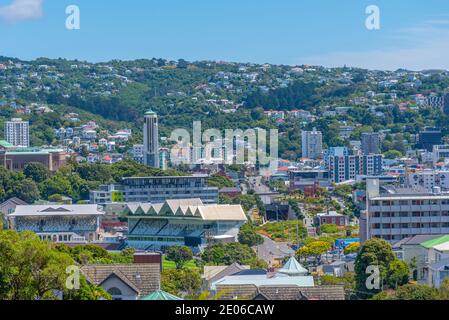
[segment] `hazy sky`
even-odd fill
[[[410,69],[443,68],[449,69],[449,0],[408,1],[402,0],[196,0],[0,0],[0,55],[30,59],[38,57],[71,58],[93,61],[104,61],[112,59],[159,58],[198,60],[220,60],[246,62],[288,64],[316,64],[328,66],[349,65],[380,69],[394,69],[402,67]],[[65,27],[66,15],[65,10],[68,5],[78,5],[81,13],[81,29],[69,31]],[[381,30],[368,30],[365,26],[366,15],[365,10],[368,5],[378,5],[381,15]]]

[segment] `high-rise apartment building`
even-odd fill
[[[362,133],[361,140],[361,148],[362,152],[364,155],[375,154],[380,154],[380,138],[379,133]]]
[[[302,131],[302,157],[305,158],[314,159],[321,158],[323,154],[322,143],[322,133],[318,131],[314,127],[313,131]]]
[[[30,147],[29,132],[29,121],[23,121],[19,118],[15,118],[5,123],[5,137],[6,141],[14,146],[21,147]]]
[[[329,177],[332,182],[339,183],[350,180],[356,180],[357,176],[361,175],[374,176],[378,176],[382,174],[382,155],[378,154],[360,155],[354,155],[351,151],[346,148],[340,147],[330,148],[326,155],[326,168],[329,172]]]

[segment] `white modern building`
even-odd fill
[[[145,115],[144,122],[144,164],[148,166],[159,168],[159,138],[158,121],[158,117],[156,113],[152,111],[148,111]]]
[[[432,235],[449,234],[449,193],[441,193],[437,187],[433,193],[422,192],[411,189],[389,188],[385,188],[382,190],[378,179],[369,179],[367,182],[367,210],[362,215],[360,219],[360,234],[362,242],[372,238],[381,238],[392,242],[419,235]]]
[[[304,158],[315,159],[323,157],[322,138],[322,133],[318,131],[314,127],[313,131],[302,131],[302,157]]]
[[[30,147],[29,130],[29,121],[23,121],[19,118],[15,118],[5,123],[5,137],[6,141],[14,146],[21,147]]]
[[[98,241],[100,236],[100,228],[101,218],[104,214],[97,205],[58,205],[20,205],[16,207],[14,212],[8,216],[10,221],[10,227],[18,232],[27,231],[33,231],[43,240],[47,240],[57,242],[91,242]]]
[[[433,146],[433,161],[434,165],[435,165],[442,160],[443,161],[444,161],[449,158],[449,145],[437,145]]]
[[[442,191],[449,191],[449,171],[427,170],[420,170],[422,171],[417,171],[409,173],[407,179],[408,185],[414,188],[424,188],[428,192],[433,192],[434,188],[437,187],[441,188]]]

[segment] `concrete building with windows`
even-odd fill
[[[144,120],[144,158],[143,160],[145,165],[157,168],[159,168],[159,136],[158,117],[156,113],[152,111],[148,111],[145,115]]]
[[[447,161],[445,160],[449,158],[449,145],[437,145],[433,146],[433,161],[434,165],[441,161]]]
[[[120,184],[103,185],[97,190],[90,191],[90,202],[93,204],[104,204],[125,202],[150,203],[162,203],[167,200],[174,199],[180,199],[199,198],[205,203],[218,203],[218,188],[214,187],[209,187],[207,181],[210,176],[201,174],[202,175],[184,176],[164,176],[142,177],[136,177],[124,178]]]
[[[375,154],[380,154],[380,137],[379,133],[362,133],[361,138],[361,148],[362,152],[364,155]]]
[[[404,188],[381,187],[378,179],[367,180],[367,209],[362,215],[360,221],[360,233],[362,242],[375,237],[384,239],[393,242],[418,235],[434,235],[449,234],[449,193],[441,193],[440,188],[435,188],[433,193]]]
[[[19,118],[15,118],[5,123],[5,140],[14,146],[19,147],[30,147],[29,130],[29,121],[23,121]]]
[[[322,133],[318,131],[314,128],[313,131],[302,131],[302,157],[304,158],[315,159],[323,157],[322,138]]]
[[[0,165],[10,171],[21,171],[30,163],[39,163],[45,165],[51,172],[57,171],[58,169],[66,164],[67,154],[63,149],[52,149],[30,148],[3,148],[0,140]]]
[[[443,191],[449,191],[449,171],[444,171],[432,170],[428,169],[426,170],[421,170],[409,173],[407,177],[406,177],[408,185],[414,188],[424,188],[428,192],[432,192],[435,187],[439,187]]]
[[[329,172],[330,180],[335,183],[339,183],[351,180],[356,180],[358,175],[373,176],[378,176],[382,174],[382,155],[378,154],[360,155],[353,155],[350,151],[345,148],[331,148],[326,156],[326,168]]]

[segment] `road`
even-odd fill
[[[295,252],[285,243],[279,243],[275,242],[267,237],[263,236],[264,240],[264,243],[256,248],[257,252],[257,256],[261,259],[269,263],[275,259],[281,259],[292,256]]]
[[[256,193],[257,194],[262,194],[269,193],[271,192],[270,188],[263,184],[262,181],[262,177],[260,176],[256,176],[258,177],[249,177],[249,182],[250,188],[254,190]]]

